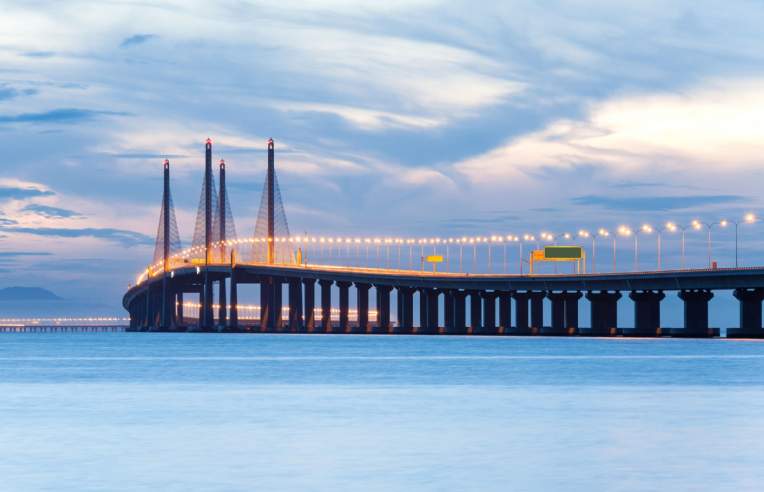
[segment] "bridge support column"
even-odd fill
[[[515,327],[509,332],[514,335],[526,335],[539,334],[537,333],[533,333],[530,327],[528,318],[529,308],[530,292],[515,292],[511,295],[515,300]]]
[[[203,281],[199,287],[199,308],[197,322],[196,326],[192,331],[203,331],[203,326],[205,314],[205,303],[204,299],[205,295],[204,283]]]
[[[203,315],[203,322],[201,326],[202,331],[212,331],[214,327],[213,310],[213,283],[209,276],[209,274],[205,266],[204,281],[204,292],[202,305]]]
[[[466,311],[466,300],[467,292],[460,290],[454,290],[452,294],[453,298],[453,330],[448,334],[459,335],[463,335],[467,334]]]
[[[264,333],[269,331],[270,320],[272,307],[271,296],[272,298],[272,287],[270,281],[270,277],[263,277],[259,279],[260,301],[260,332]]]
[[[530,304],[531,324],[530,329],[532,334],[540,334],[544,326],[543,315],[543,301],[546,295],[545,292],[529,292]]]
[[[339,281],[337,285],[339,289],[339,315],[340,333],[350,333],[349,312],[349,288],[352,284],[349,282]]]
[[[219,331],[225,331],[227,327],[227,301],[226,282],[225,278],[221,278],[218,283],[218,322],[217,326]]]
[[[312,333],[315,331],[315,279],[303,279],[304,305],[304,323],[303,332]]]
[[[570,292],[565,291],[557,293],[551,291],[546,295],[550,299],[552,306],[552,317],[550,330],[546,331],[545,334],[554,335],[574,335],[578,333],[578,301],[583,295],[579,292]]]
[[[475,335],[480,333],[482,326],[482,300],[479,291],[472,290],[468,292],[470,299],[470,323],[468,333],[472,335]]]
[[[760,288],[750,289],[739,288],[734,290],[733,295],[739,300],[739,328],[731,328],[727,330],[727,338],[764,338],[764,330],[762,327],[762,301],[764,298],[764,289]]]
[[[566,293],[562,292],[549,292],[546,296],[550,299],[551,305],[551,321],[550,330],[545,330],[544,334],[553,335],[561,335],[565,334],[565,305]]]
[[[298,333],[302,331],[302,298],[301,279],[293,278],[288,280],[289,310],[289,331],[293,333]]]
[[[283,321],[283,283],[281,278],[275,277],[272,280],[272,307],[271,311],[272,329],[273,332],[285,332],[286,330]]]
[[[392,287],[388,285],[376,285],[375,287],[377,294],[377,322],[376,326],[372,328],[372,333],[389,333],[391,329],[390,304],[390,295]]]
[[[499,334],[508,334],[511,329],[511,292],[505,291],[498,292],[499,302],[499,326],[498,330]]]
[[[565,307],[565,324],[568,336],[569,335],[579,334],[579,299],[584,295],[580,292],[566,292]]]
[[[426,333],[427,328],[428,324],[428,307],[429,307],[427,299],[427,289],[421,288],[418,289],[419,297],[419,325],[416,331],[417,334],[422,334]]]
[[[413,289],[409,287],[397,287],[398,326],[394,330],[395,333],[405,334],[409,334],[413,332]]]
[[[331,287],[334,281],[328,280],[322,280],[324,279],[318,281],[321,289],[321,328],[324,333],[332,333],[333,329],[331,317]]]
[[[230,311],[228,319],[228,327],[227,331],[233,331],[231,332],[239,331],[238,316],[238,284],[236,276],[236,268],[231,268],[230,287]]]
[[[439,298],[440,292],[436,289],[427,289],[427,322],[425,334],[431,335],[435,335],[439,333]]]
[[[183,308],[184,299],[183,292],[178,290],[176,297],[176,323],[177,327],[181,330],[185,327],[184,312],[184,306]]]
[[[482,335],[497,335],[498,333],[496,322],[496,300],[498,296],[498,293],[494,291],[484,291],[480,294],[483,300],[483,327],[477,332]]]
[[[713,329],[709,328],[708,323],[708,304],[715,294],[709,290],[702,289],[698,290],[684,290],[679,292],[679,296],[684,302],[684,328],[681,330],[672,330],[672,336],[700,338],[711,337],[717,335]]]
[[[171,310],[170,311],[171,302],[170,289],[168,285],[168,274],[164,272],[161,287],[159,317],[159,322],[155,325],[151,327],[150,331],[169,331],[170,326]]]
[[[452,334],[454,330],[454,314],[455,307],[454,298],[454,294],[453,290],[448,289],[443,291],[444,299],[444,334]]]
[[[602,291],[598,293],[588,292],[585,297],[590,301],[591,311],[591,336],[615,336],[618,334],[617,323],[617,303],[621,296],[620,292],[610,292]]]
[[[660,303],[665,297],[665,293],[658,291],[634,291],[629,294],[630,299],[634,300],[634,330],[628,330],[624,329],[624,335],[636,337],[650,337],[661,336],[662,332],[660,312]]]
[[[355,283],[355,285],[357,296],[357,325],[355,328],[351,328],[348,332],[355,333],[366,333],[369,327],[369,294],[370,284],[360,283]]]

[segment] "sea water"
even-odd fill
[[[276,490],[457,491],[610,491],[685,490],[764,491],[764,342],[721,340],[295,335],[110,333],[0,334],[0,490],[105,491]]]

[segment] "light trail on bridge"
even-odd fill
[[[591,240],[589,270],[596,273],[597,239],[612,240],[612,272],[617,272],[617,238],[634,239],[634,260],[632,269],[619,271],[639,271],[639,235],[655,235],[657,248],[657,271],[663,270],[663,232],[674,233],[681,230],[681,268],[685,268],[686,244],[685,231],[707,229],[708,266],[712,266],[712,255],[711,228],[715,225],[726,227],[730,224],[735,224],[735,265],[738,265],[738,224],[752,224],[759,219],[752,213],[747,213],[740,221],[725,219],[713,222],[694,220],[686,227],[669,220],[663,227],[654,227],[646,222],[636,229],[623,224],[613,229],[598,228],[596,233],[591,233],[586,229],[579,229],[577,233],[566,232],[557,234],[545,231],[535,235],[526,233],[521,235],[516,234],[449,237],[345,237],[329,235],[300,235],[274,238],[258,237],[239,238],[212,242],[209,247],[213,264],[231,263],[229,258],[221,258],[219,250],[227,248],[231,251],[235,251],[238,258],[246,258],[247,254],[243,251],[241,246],[272,243],[290,245],[295,259],[298,248],[305,262],[315,257],[320,261],[345,261],[344,266],[350,267],[371,266],[401,270],[423,270],[425,265],[424,259],[427,254],[437,255],[443,252],[446,272],[479,273],[478,254],[480,247],[486,251],[485,273],[510,273],[510,265],[517,264],[517,273],[524,273],[525,258],[523,245],[530,243],[540,249],[543,244],[557,244],[561,239],[570,244],[586,248],[579,240]],[[169,261],[176,265],[180,262],[199,264],[198,260],[207,259],[207,247],[195,246],[181,251],[170,256]],[[164,271],[164,260],[151,265],[137,278],[136,283]],[[493,247],[500,247],[502,252],[500,261],[494,261]],[[517,247],[516,258],[510,258],[508,248]],[[465,247],[470,258],[465,260]]]

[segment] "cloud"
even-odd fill
[[[71,210],[55,207],[38,204],[28,204],[20,210],[34,213],[45,218],[80,218],[84,216],[77,212]]]
[[[0,115],[0,123],[77,123],[94,119],[99,116],[125,116],[129,113],[121,112],[92,110],[72,108],[63,108],[44,112],[32,113],[23,113],[15,115]]]
[[[665,211],[686,209],[714,205],[736,203],[746,201],[746,197],[735,195],[706,195],[684,196],[652,196],[630,197],[617,197],[607,196],[587,195],[572,198],[572,204],[588,206],[596,206],[611,210],[636,211]]]
[[[103,153],[104,156],[120,159],[135,159],[139,160],[156,159],[164,159],[187,158],[190,156],[182,154],[166,154],[150,152],[122,152],[120,153]]]
[[[13,226],[11,227],[3,227],[2,231],[46,237],[80,238],[88,237],[107,240],[128,247],[143,245],[153,245],[155,240],[144,234],[132,231],[112,228],[58,228],[36,227],[27,227]]]
[[[16,220],[2,217],[0,217],[0,226],[7,225],[14,225],[18,223]],[[1,237],[7,237],[5,236],[0,236]]]
[[[440,116],[435,117],[401,114],[384,111],[339,105],[319,103],[279,103],[276,108],[289,112],[310,112],[332,114],[342,118],[348,123],[362,130],[378,130],[390,128],[418,128],[423,129],[434,128],[445,124],[447,118]]]
[[[56,194],[54,192],[39,184],[29,183],[13,180],[0,180],[0,200],[7,199],[14,199],[18,200],[37,197],[51,196]]]
[[[25,252],[17,251],[0,251],[0,258],[10,258],[32,256],[49,256],[53,253],[47,252],[33,252],[23,251]]]
[[[55,56],[56,53],[52,51],[28,51],[22,53],[23,56],[31,58],[49,58]]]
[[[154,34],[135,34],[126,38],[120,43],[120,47],[124,48],[137,45],[142,44],[150,40],[157,38],[158,36]]]
[[[537,173],[541,169],[546,169],[546,175],[566,169],[601,168],[619,179],[643,178],[645,173],[692,172],[688,179],[707,173],[732,169],[752,169],[757,167],[764,147],[764,128],[761,124],[761,116],[764,112],[764,80],[727,80],[709,82],[680,93],[658,93],[616,97],[592,105],[581,119],[557,119],[539,131],[514,138],[487,152],[456,163],[453,168],[473,182],[494,183]]]

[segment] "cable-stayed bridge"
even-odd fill
[[[581,230],[574,233],[450,238],[297,236],[290,233],[276,174],[274,141],[269,139],[266,177],[253,236],[238,238],[226,187],[225,161],[220,160],[216,185],[212,162],[212,141],[205,143],[205,169],[192,243],[189,248],[182,248],[170,190],[170,163],[165,159],[163,196],[153,261],[124,295],[123,304],[130,314],[130,331],[232,331],[314,333],[363,333],[475,335],[548,335],[717,337],[721,330],[709,326],[709,303],[716,290],[731,290],[740,303],[739,327],[727,330],[727,337],[763,338],[764,267],[738,267],[737,252],[734,268],[717,268],[712,259],[711,229],[715,226],[726,227],[734,223],[737,238],[738,221],[694,222],[689,227],[707,231],[708,266],[701,268],[685,269],[684,228],[671,223],[659,228]],[[662,268],[661,233],[681,230],[682,244],[681,266],[677,269]],[[661,302],[669,292],[676,292],[684,304],[682,328],[666,328],[661,322]],[[641,270],[639,255],[639,235],[658,234],[657,268]],[[616,236],[634,238],[633,264],[630,271],[617,271]],[[618,327],[618,301],[626,294],[635,303],[633,328]],[[605,241],[605,251],[612,239],[612,272],[596,272],[597,243]],[[254,284],[259,296],[259,304],[238,301],[240,286]],[[579,305],[582,298],[589,300],[591,327],[579,327]],[[554,261],[555,273],[542,273],[533,270],[534,262]],[[572,262],[577,267],[572,273],[558,273],[570,268],[559,261]],[[569,245],[575,242],[590,242],[588,264],[586,247]],[[549,303],[551,317],[546,321],[544,304]],[[540,246],[546,244],[565,242],[567,246]],[[751,214],[739,223],[756,220]]]

